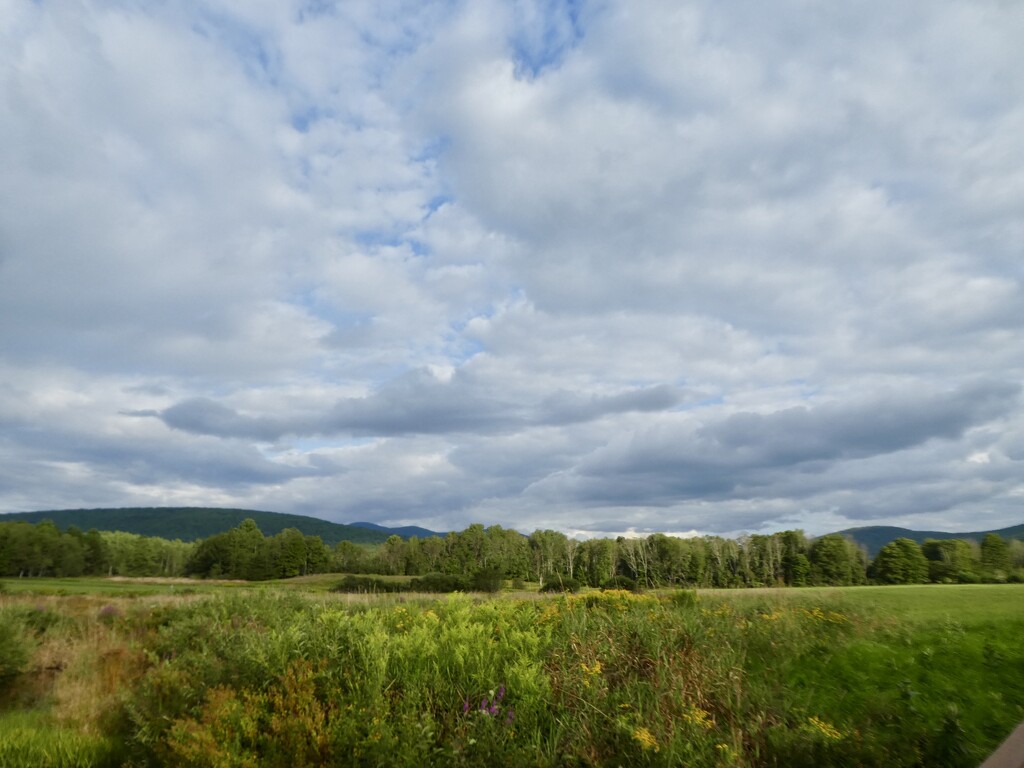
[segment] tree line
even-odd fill
[[[480,573],[497,573],[506,579],[545,583],[566,578],[595,588],[624,577],[643,587],[681,586],[713,588],[781,586],[1024,581],[1024,543],[988,533],[980,543],[958,539],[917,541],[900,538],[883,546],[874,560],[853,541],[836,533],[810,539],[800,529],[731,539],[713,536],[682,538],[657,533],[641,538],[575,540],[554,530],[538,530],[526,536],[513,529],[475,524],[447,535],[404,539],[395,534],[377,546],[343,541],[330,548],[317,536],[305,535],[293,527],[267,537],[251,518],[236,527],[193,543],[128,533],[58,528],[52,523],[0,522],[0,576],[178,576],[263,580],[326,572],[417,577],[438,574],[469,578]]]
[[[62,533],[52,521],[32,522],[0,522],[0,576],[10,577],[141,576],[181,576],[193,547],[191,543],[123,532],[98,531],[94,529],[84,532],[75,526],[69,526]]]

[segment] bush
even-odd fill
[[[601,586],[601,590],[624,590],[632,592],[638,592],[639,588],[636,581],[624,575],[617,575],[606,580]]]
[[[469,590],[470,585],[468,580],[461,576],[437,573],[432,573],[419,578],[412,579],[409,585],[409,590],[414,592],[437,593],[447,593],[460,591],[464,592]]]
[[[579,591],[581,584],[577,579],[567,576],[557,575],[552,577],[540,588],[539,592],[543,593],[558,592],[575,593]]]
[[[488,567],[477,571],[473,576],[470,583],[472,590],[480,592],[491,593],[498,592],[502,587],[504,580],[504,574],[501,569],[494,567]]]
[[[376,593],[376,594],[401,592],[407,590],[407,585],[402,583],[389,581],[383,579],[371,577],[348,575],[340,582],[331,588],[330,592],[345,593]]]

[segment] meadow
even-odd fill
[[[1024,585],[956,585],[726,590],[586,591],[576,595],[540,596],[530,590],[486,596],[340,595],[327,591],[339,578],[323,575],[261,585],[163,580],[9,580],[0,596],[0,766],[301,766],[305,765],[420,766],[977,766],[1024,716]]]

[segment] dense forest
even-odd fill
[[[872,561],[864,548],[838,533],[811,539],[799,530],[729,539],[718,537],[681,538],[658,534],[637,538],[575,540],[553,530],[538,530],[526,537],[513,529],[475,524],[460,532],[422,538],[393,535],[379,545],[342,541],[330,548],[320,538],[289,528],[267,537],[250,518],[236,527],[193,543],[121,532],[82,531],[72,525],[62,531],[53,523],[0,522],[0,577],[105,575],[136,576],[176,576],[263,580],[326,572],[357,574],[420,576],[438,574],[468,578],[485,571],[512,580],[545,584],[554,581],[599,587],[614,579],[627,579],[641,586],[732,587],[1024,581],[1024,542],[989,533],[979,542],[958,539],[928,540],[921,544],[903,537],[884,545]]]

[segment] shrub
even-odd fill
[[[470,583],[471,588],[475,591],[490,593],[498,592],[502,587],[504,580],[504,574],[501,569],[494,567],[487,567],[476,572],[473,576]]]
[[[340,582],[331,588],[330,592],[347,593],[395,593],[404,591],[408,586],[398,582],[387,581],[379,578],[349,575]]]
[[[461,591],[469,591],[469,581],[462,576],[437,573],[432,573],[410,580],[409,590],[415,592],[438,593],[447,593]]]
[[[575,593],[579,591],[581,584],[577,579],[567,576],[557,575],[552,577],[538,590],[543,593],[556,592],[560,592]]]
[[[617,575],[606,580],[601,586],[601,590],[625,590],[633,592],[640,591],[636,581],[624,575]]]

